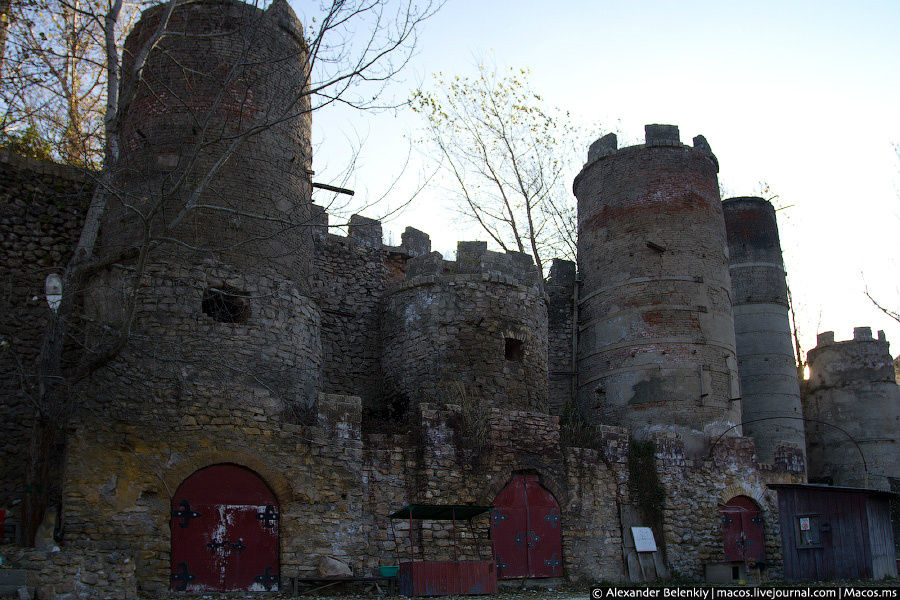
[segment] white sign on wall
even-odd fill
[[[652,530],[648,527],[632,527],[631,529],[634,540],[636,552],[650,552],[657,551],[657,547]]]

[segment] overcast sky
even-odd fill
[[[551,103],[572,113],[587,128],[592,121],[621,133],[620,144],[641,142],[645,123],[668,123],[680,126],[682,142],[703,133],[720,161],[720,183],[730,195],[757,195],[764,180],[786,208],[779,212],[779,224],[805,350],[813,346],[818,331],[835,330],[837,340],[851,338],[853,326],[868,325],[885,331],[900,353],[900,326],[875,310],[864,296],[865,284],[886,303],[900,310],[897,255],[900,250],[900,163],[892,144],[900,143],[900,2],[690,1],[578,1],[566,2],[450,0],[421,30],[416,56],[388,93],[401,100],[435,73],[472,74],[476,58],[486,58],[500,67],[530,68],[530,85]],[[350,185],[363,203],[381,195],[407,159],[408,139],[416,137],[417,116],[404,110],[359,116],[336,110],[314,115],[314,138],[318,140],[314,168],[324,176],[337,170],[355,139],[366,140]],[[434,249],[451,255],[458,239],[486,239],[485,235],[458,222],[441,189],[426,190],[407,210],[385,223],[386,241],[397,244],[407,224],[430,233]],[[401,184],[388,197],[396,204],[410,193],[425,158],[414,152]],[[302,16],[302,0],[294,0],[297,11]],[[385,208],[368,211],[376,218]]]

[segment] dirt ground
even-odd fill
[[[491,600],[588,600],[590,593],[590,588],[581,589],[577,587],[567,585],[561,588],[539,588],[522,590],[502,589],[497,595],[483,596],[464,596],[470,599],[485,598]],[[299,597],[303,599],[308,598],[318,600],[358,600],[369,599],[402,600],[409,597],[398,595],[379,595],[376,591],[364,592],[357,587],[355,589],[330,592],[326,589],[320,592],[306,593]],[[297,597],[286,593],[281,593],[276,595],[260,594],[219,595],[215,594],[194,596],[190,596],[191,600],[284,600]],[[452,596],[443,598],[464,598]]]

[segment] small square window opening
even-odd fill
[[[250,316],[251,312],[250,302],[245,293],[226,286],[208,288],[204,291],[201,304],[202,312],[208,315],[217,321],[225,323],[246,323]]]
[[[505,357],[507,361],[521,362],[523,360],[525,351],[524,347],[524,343],[522,340],[518,340],[514,338],[505,338]]]

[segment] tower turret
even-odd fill
[[[618,149],[614,133],[602,137],[590,147],[587,163],[574,182],[574,192],[578,199],[578,271],[583,282],[579,295],[578,380],[578,404],[599,422],[630,426],[673,425],[696,430],[712,427],[724,429],[741,420],[725,231],[717,181],[718,163],[703,136],[696,136],[693,147],[681,143],[676,125],[647,125],[645,144]]]
[[[856,327],[852,340],[835,342],[833,331],[818,334],[817,346],[808,352],[810,377],[803,405],[806,427],[810,481],[828,482],[837,485],[863,486],[890,490],[888,478],[900,478],[900,388],[896,383],[892,358],[883,331],[874,340],[870,327]]]

